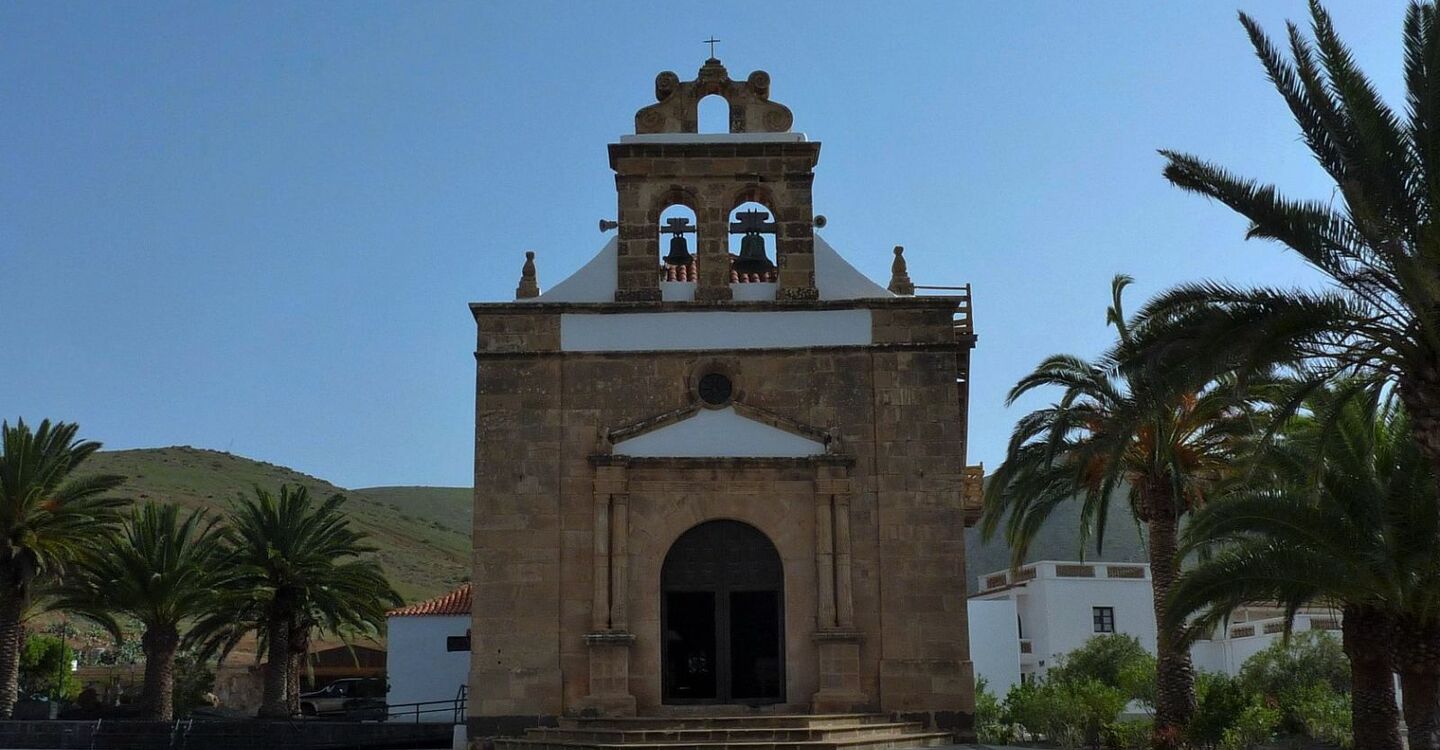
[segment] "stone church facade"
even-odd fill
[[[608,146],[618,194],[616,236],[569,278],[541,294],[532,253],[528,255],[515,302],[471,304],[478,331],[472,649],[468,709],[474,734],[510,731],[568,716],[653,716],[679,712],[888,713],[947,729],[968,728],[974,698],[966,619],[964,532],[978,483],[965,463],[969,360],[974,341],[967,287],[947,295],[916,296],[897,247],[889,289],[862,276],[818,235],[811,190],[821,145],[791,130],[791,112],[769,98],[770,78],[762,71],[737,82],[712,58],[691,82],[665,72],[656,78],[656,103],[636,113],[636,132]],[[696,134],[696,103],[712,93],[729,100],[730,134]],[[694,211],[694,225],[675,232],[662,259],[661,212],[677,204]],[[760,204],[766,211],[732,221],[741,203]],[[730,234],[746,233],[740,257],[729,254]]]

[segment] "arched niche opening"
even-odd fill
[[[776,281],[776,245],[777,227],[774,214],[768,206],[755,200],[744,200],[730,212],[728,224],[729,238],[729,252],[731,256],[731,283],[767,283]]]
[[[730,133],[730,104],[724,97],[718,94],[712,94],[702,98],[697,104],[697,133]]]
[[[665,208],[660,214],[657,225],[661,282],[697,282],[698,250],[697,213],[687,205],[676,203]]]
[[[686,530],[669,549],[661,569],[662,693],[664,703],[776,703],[784,700],[784,573],[780,554],[767,536],[751,525],[732,520],[711,520]]]

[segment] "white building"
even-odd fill
[[[1062,656],[1082,646],[1090,638],[1103,634],[1133,635],[1152,655],[1157,647],[1150,566],[1133,563],[1039,561],[1011,571],[998,571],[978,577],[980,593],[971,597],[971,648],[977,676],[986,676],[994,693],[1002,696],[1009,661],[1001,662],[999,653],[1014,654],[1022,680],[1044,672]],[[1195,668],[1235,675],[1246,659],[1280,639],[1284,629],[1283,611],[1273,607],[1245,607],[1236,610],[1229,623],[1191,647]],[[998,601],[1013,602],[1015,615],[1013,636],[995,632],[994,617],[982,615],[985,628],[975,628],[976,605]],[[1320,630],[1339,631],[1340,613],[1312,607],[1297,614],[1293,631]],[[992,657],[982,664],[981,655],[989,653]]]
[[[973,598],[967,602],[971,660],[976,678],[984,678],[988,692],[1001,697],[1007,694],[1011,687],[1021,681],[1016,602],[1011,599],[982,600]]]
[[[417,708],[413,704],[455,700],[468,679],[470,663],[471,584],[467,583],[459,588],[441,596],[387,612],[387,663],[388,683],[387,702],[394,715]],[[420,707],[419,720],[448,723],[454,720],[454,713],[438,703]]]
[[[1196,642],[1191,649],[1194,666],[1198,669],[1235,675],[1246,660],[1268,647],[1283,635],[1285,620],[1283,609],[1276,607],[1242,607],[1234,611],[1228,623],[1217,628],[1217,632]],[[1292,628],[1293,634],[1310,630],[1331,631],[1336,638],[1340,637],[1341,614],[1336,610],[1316,607],[1303,609],[1296,614]]]

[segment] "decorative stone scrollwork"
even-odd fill
[[[657,75],[655,82],[656,103],[640,109],[635,118],[637,134],[697,132],[699,100],[712,94],[724,97],[731,107],[730,132],[787,132],[793,124],[793,114],[786,106],[770,101],[770,76],[764,71],[753,71],[744,82],[732,80],[721,62],[711,59],[700,69],[695,80],[682,82],[674,72],[664,71]]]

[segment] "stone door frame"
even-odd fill
[[[585,635],[589,656],[589,692],[573,710],[583,715],[636,716],[637,700],[631,686],[631,653],[636,637],[629,627],[632,554],[630,550],[630,476],[632,467],[656,467],[677,475],[690,471],[734,471],[743,467],[807,466],[811,472],[815,537],[812,545],[815,575],[813,627],[802,628],[801,636],[814,643],[816,663],[783,665],[787,690],[796,669],[815,671],[816,692],[810,697],[808,709],[817,712],[847,712],[872,709],[870,698],[861,687],[860,650],[864,637],[854,620],[850,513],[854,457],[832,454],[801,458],[641,458],[595,453],[590,459],[594,474],[593,576],[594,588],[591,631]],[[785,622],[803,623],[809,619],[808,612],[791,612],[782,598]],[[695,519],[697,523],[724,517],[720,515]],[[662,687],[655,706],[665,705]],[[782,703],[794,705],[787,693]],[[658,689],[662,675],[655,674]]]

